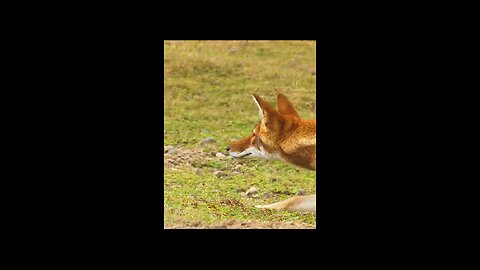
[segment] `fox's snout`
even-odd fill
[[[252,147],[252,135],[234,142],[232,142],[228,145],[226,147],[227,152],[231,153],[230,154],[230,155],[235,156],[243,152],[249,148]]]

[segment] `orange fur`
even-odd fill
[[[262,119],[260,123],[256,125],[251,135],[233,143],[227,149],[233,157],[240,158],[259,157],[271,159],[279,159],[291,164],[312,170],[316,170],[316,120],[302,120],[294,107],[285,96],[279,94],[277,98],[278,110],[274,109],[270,105],[257,95],[253,95],[254,99],[258,106]],[[308,209],[312,210],[311,203],[316,210],[315,203],[311,201],[316,199],[314,194],[310,196],[298,196],[282,202],[266,206],[260,206],[260,208],[269,208],[289,210],[299,209],[298,205],[309,205]]]
[[[256,126],[251,135],[238,141],[234,142],[230,145],[231,151],[237,152],[241,152],[252,146],[257,148],[260,144],[268,153],[278,155],[282,160],[301,167],[313,170],[316,169],[316,120],[304,120],[299,118],[298,114],[288,100],[283,95],[279,95],[282,101],[280,108],[284,108],[283,113],[282,110],[277,111],[273,109],[264,101],[260,97],[255,96],[264,110],[265,116],[260,123]],[[260,143],[255,142],[260,139]]]

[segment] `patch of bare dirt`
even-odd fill
[[[205,149],[184,149],[180,147],[164,146],[164,168],[171,169],[188,168],[198,175],[203,175],[206,173],[212,173],[217,177],[223,179],[230,179],[232,175],[239,174],[241,173],[241,169],[243,165],[241,161],[234,160],[226,153],[211,151],[205,151]],[[210,168],[207,164],[208,162],[215,159],[225,160],[232,159],[233,162],[228,162],[222,170]]]
[[[170,225],[164,226],[164,229],[314,229],[317,227],[314,225],[297,222],[270,222],[248,221],[237,221],[234,220],[226,222],[210,225],[206,225],[199,222],[181,222],[174,225]]]
[[[164,166],[167,168],[172,168],[184,166],[197,167],[201,167],[201,162],[211,158],[211,155],[201,150],[183,149],[179,147],[164,146]]]

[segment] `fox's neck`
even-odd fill
[[[316,147],[312,145],[311,149],[305,148],[306,153],[296,153],[296,155],[282,155],[282,159],[287,162],[296,166],[298,166],[307,169],[316,171]]]
[[[311,170],[316,170],[316,120],[299,120],[291,127],[292,129],[288,136],[285,137],[282,144],[282,151],[281,155],[283,160],[294,165]]]

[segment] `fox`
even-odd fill
[[[290,101],[282,94],[277,94],[277,110],[259,96],[252,93],[253,99],[259,110],[261,120],[255,127],[249,136],[229,144],[226,149],[230,156],[237,159],[260,158],[270,160],[280,160],[295,166],[306,169],[316,171],[316,120],[308,120],[302,119]],[[304,196],[295,196],[283,201],[267,205],[256,205],[255,208],[262,208],[279,210],[283,210],[291,212],[316,212],[316,194]]]

